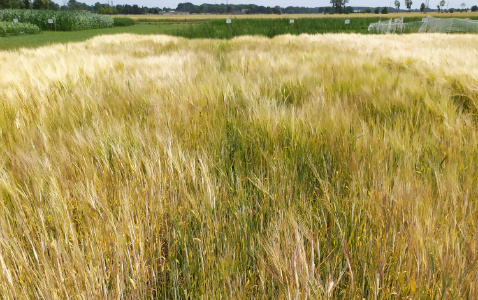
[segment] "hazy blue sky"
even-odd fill
[[[330,6],[330,0],[294,0],[296,1],[288,0],[228,0],[229,4],[254,4],[266,6],[274,6],[278,5],[282,7],[293,6],[303,6],[309,7]],[[137,4],[141,6],[156,7],[165,7],[176,8],[178,3],[190,2],[197,5],[205,3],[226,3],[226,0],[201,0],[197,1],[193,0],[187,1],[179,1],[175,0],[171,1],[157,0],[114,0],[114,5],[119,4]],[[373,7],[394,6],[394,0],[350,0],[348,6],[368,6]],[[461,3],[465,3],[468,8],[474,5],[478,5],[478,0],[448,0],[449,6],[451,8],[460,8]],[[97,2],[105,3],[112,0],[77,0],[77,1],[89,4],[93,4]],[[412,0],[413,2],[412,8],[419,8],[420,4],[427,0]],[[429,0],[430,7],[435,8],[440,1],[441,0]],[[404,0],[400,0],[401,4],[401,8],[405,8]],[[62,0],[62,1],[67,2],[66,0]]]

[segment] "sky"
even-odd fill
[[[253,4],[272,7],[278,5],[282,7],[293,6],[315,7],[330,6],[330,0],[260,0],[227,0],[229,4]],[[114,5],[121,4],[121,5],[128,4],[138,4],[139,6],[156,7],[163,7],[176,8],[178,3],[190,2],[196,5],[206,3],[215,4],[226,3],[226,0],[187,0],[181,1],[175,0],[171,1],[159,0],[113,0]],[[361,6],[373,7],[394,6],[394,0],[349,0],[348,6]],[[470,7],[474,5],[478,5],[478,0],[448,0],[449,8],[459,8],[462,3],[466,3],[466,7]],[[105,3],[112,0],[78,0],[78,2],[82,2],[91,5],[97,2]],[[413,2],[412,9],[419,8],[420,4],[427,0],[412,0]],[[441,0],[429,0],[429,6],[434,9]],[[404,0],[400,0],[401,4],[401,8],[405,8]]]

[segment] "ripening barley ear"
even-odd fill
[[[450,86],[453,100],[455,104],[459,107],[465,112],[470,114],[476,117],[478,114],[478,93],[476,89],[474,90],[470,88],[465,85],[466,84],[464,80],[459,80],[455,78],[450,78]]]

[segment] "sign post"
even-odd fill
[[[52,31],[53,31],[53,23],[54,23],[53,19],[48,19],[48,25],[49,23]]]

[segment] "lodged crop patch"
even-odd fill
[[[478,242],[478,131],[476,35],[415,34],[394,36],[329,34],[312,36],[242,37],[229,40],[191,40],[166,36],[115,35],[98,37],[85,42],[0,53],[0,280],[0,294],[6,298],[208,298],[306,298],[316,299],[371,298],[478,298]]]
[[[0,21],[11,22],[15,19],[23,23],[29,23],[37,26],[42,30],[74,31],[79,30],[103,28],[112,27],[114,23],[113,19],[107,16],[83,12],[79,12],[39,10],[6,9],[4,10],[0,10]],[[49,18],[53,20],[53,24],[48,23]]]

